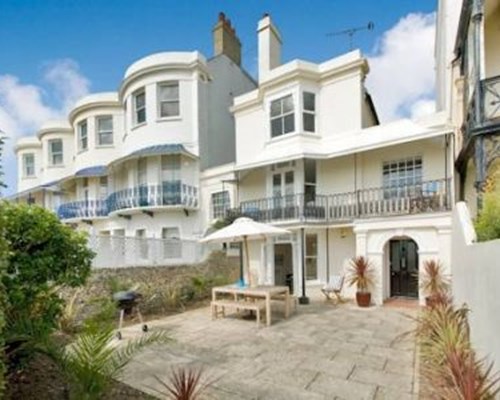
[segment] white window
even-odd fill
[[[178,116],[180,115],[179,88],[179,82],[168,82],[166,83],[162,83],[158,85],[158,100],[159,114],[160,118],[164,118]]]
[[[421,157],[413,157],[383,163],[383,176],[384,198],[404,197],[416,194],[416,191],[421,189],[422,181],[422,161]]]
[[[315,132],[315,93],[305,92],[303,94],[303,130],[307,132]]]
[[[180,180],[180,176],[181,162],[180,155],[161,155],[162,182],[173,181]]]
[[[56,166],[63,165],[63,144],[62,139],[52,139],[48,141],[49,160],[49,164],[52,166]]]
[[[180,233],[178,227],[166,227],[162,228],[163,250],[163,255],[165,259],[182,258],[182,243],[180,239]]]
[[[318,238],[316,234],[306,234],[305,241],[305,245],[306,247],[305,252],[306,276],[306,280],[318,280],[317,261],[318,254],[317,247]]]
[[[211,197],[212,203],[212,213],[214,219],[220,219],[225,217],[227,211],[230,207],[230,197],[228,191],[219,191],[221,192],[212,193]]]
[[[133,96],[133,100],[134,106],[133,105],[134,113],[134,123],[135,125],[140,124],[146,122],[146,100],[144,88],[134,94]]]
[[[35,176],[35,161],[34,154],[32,153],[26,153],[28,154],[23,154],[23,171],[24,177],[31,177]]]
[[[78,124],[78,150],[80,151],[84,151],[88,150],[88,129],[87,120],[84,120]]]
[[[108,177],[106,176],[104,176],[99,178],[99,195],[101,200],[105,200],[108,195]]]
[[[295,131],[295,119],[293,99],[292,95],[289,95],[282,98],[275,100],[271,102],[270,118],[271,130],[271,136],[272,138],[287,134]]]
[[[89,182],[88,178],[83,178],[82,185],[82,192],[85,202],[88,202],[89,198]]]
[[[144,229],[137,229],[136,232],[138,254],[141,259],[147,259],[148,257],[148,240],[146,236],[146,230]]]
[[[138,163],[137,176],[137,180],[138,186],[143,186],[147,185],[147,158],[141,158],[143,159],[139,159]]]
[[[96,118],[97,132],[97,142],[98,146],[104,146],[113,144],[113,120],[112,116],[101,116]]]

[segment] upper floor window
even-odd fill
[[[139,124],[146,122],[146,100],[144,88],[133,95],[134,111],[134,122],[136,125]]]
[[[23,173],[24,177],[31,177],[35,176],[35,161],[34,154],[32,153],[26,153],[28,154],[23,154]]]
[[[49,165],[54,166],[64,165],[63,164],[63,144],[62,139],[52,139],[48,141],[49,161]]]
[[[179,82],[170,82],[166,83],[158,84],[158,92],[159,114],[160,118],[172,117],[180,115],[179,86]]]
[[[303,130],[307,132],[315,132],[315,93],[305,92],[303,94]]]
[[[384,198],[404,197],[416,194],[417,189],[422,185],[422,157],[412,157],[410,158],[388,162],[384,162],[383,167],[383,178]]]
[[[80,151],[84,151],[88,150],[88,129],[87,120],[84,120],[78,124],[78,150]]]
[[[271,136],[272,138],[287,134],[295,131],[295,120],[293,99],[292,94],[278,99],[271,102],[270,118],[271,128]]]
[[[113,120],[112,116],[101,116],[97,118],[97,140],[98,146],[104,146],[113,144]]]
[[[230,197],[228,191],[219,191],[221,192],[212,193],[211,197],[212,203],[212,215],[214,219],[220,219],[225,217],[227,211],[230,207]]]

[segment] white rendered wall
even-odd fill
[[[498,294],[498,284],[500,277],[499,261],[500,257],[500,239],[481,243],[475,243],[476,236],[471,218],[465,203],[458,203],[453,213],[452,256],[451,260],[453,265],[452,283],[453,297],[457,307],[465,303],[472,310],[469,314],[469,319],[471,330],[471,337],[474,348],[481,357],[488,357],[488,360],[496,362],[494,370],[498,370],[500,366],[500,340],[497,329],[500,325],[500,298]]]
[[[42,179],[42,152],[41,145],[35,145],[37,146],[29,147],[26,146],[21,148],[16,152],[17,156],[18,173],[17,176],[17,189],[19,193],[23,191],[37,186],[41,183]],[[24,167],[23,156],[26,154],[34,154],[35,171],[35,175],[31,177],[24,176]]]
[[[42,147],[42,184],[52,182],[71,175],[74,173],[74,167],[73,158],[75,153],[74,148],[74,139],[72,133],[66,133],[50,132],[43,135],[41,139]],[[50,139],[62,139],[63,143],[63,164],[61,165],[53,166],[49,164],[49,151],[48,144]]]

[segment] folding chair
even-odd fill
[[[327,301],[332,300],[336,300],[336,303],[343,303],[346,301],[341,297],[341,293],[343,286],[344,280],[344,276],[338,275],[332,275],[328,283],[321,289],[322,293],[326,296]]]

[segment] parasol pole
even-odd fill
[[[247,235],[244,235],[243,237],[244,241],[245,253],[245,257],[246,269],[247,273],[248,285],[251,286],[250,277],[250,268],[249,257],[248,244]]]

